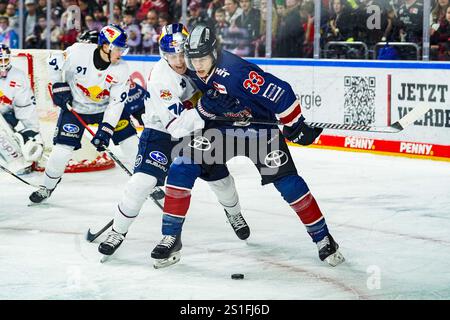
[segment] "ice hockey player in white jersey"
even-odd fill
[[[74,150],[81,148],[81,139],[85,128],[75,116],[67,107],[69,103],[87,124],[99,124],[97,132],[91,141],[98,151],[103,151],[109,144],[110,139],[121,148],[122,154],[128,156],[132,163],[136,155],[138,140],[135,129],[132,125],[128,113],[123,113],[124,105],[127,98],[129,87],[129,69],[127,63],[120,58],[128,52],[127,36],[124,30],[116,25],[107,25],[100,31],[98,45],[86,43],[76,43],[62,52],[54,53],[47,59],[52,86],[52,96],[54,104],[61,108],[54,139],[54,145],[46,166],[43,185],[29,196],[32,203],[39,203],[48,198],[52,193],[61,179],[67,163],[70,159]],[[122,118],[126,126],[115,127]]]
[[[8,46],[4,44],[0,44],[0,162],[10,170],[18,174],[27,173],[31,171],[32,164],[40,159],[43,152],[43,141],[39,132],[39,121],[35,103],[34,94],[31,87],[30,81],[25,73],[21,70],[11,65],[11,52]]]
[[[128,182],[122,197],[115,212],[113,227],[106,239],[99,247],[99,252],[107,256],[112,255],[121,244],[125,237],[131,224],[137,216],[146,198],[154,187],[163,185],[173,158],[173,148],[180,142],[178,139],[204,127],[204,122],[194,108],[201,95],[194,84],[185,74],[187,69],[184,58],[183,47],[188,33],[182,24],[172,24],[163,28],[159,41],[159,46],[162,59],[157,62],[151,72],[147,86],[150,97],[145,102],[146,111],[143,117],[145,128],[140,138],[138,155],[136,159],[134,174]],[[203,177],[209,184],[223,207],[236,235],[243,240],[249,238],[250,230],[241,214],[239,200],[232,176],[227,171]]]

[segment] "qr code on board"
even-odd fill
[[[376,84],[375,77],[345,76],[344,81],[345,92],[344,95],[344,123],[346,124],[367,125],[375,123],[375,92]]]

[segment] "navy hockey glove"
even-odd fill
[[[231,121],[235,118],[247,118],[251,116],[250,112],[241,105],[237,99],[225,94],[220,94],[217,90],[209,89],[202,97],[198,103],[197,110],[200,116],[205,120],[212,120],[216,116],[222,116],[229,117]]]
[[[59,107],[64,110],[68,110],[66,105],[68,104],[66,103],[72,103],[73,98],[69,84],[66,82],[57,82],[52,85],[52,93],[53,103]]]
[[[283,126],[283,134],[288,140],[297,144],[304,145],[309,145],[313,143],[318,136],[322,133],[323,129],[321,128],[315,128],[308,126],[304,121],[305,119],[302,115],[299,120],[291,127],[287,126]]]
[[[105,151],[105,148],[108,147],[110,139],[114,132],[114,128],[108,123],[103,122],[105,123],[100,124],[100,125],[95,135],[91,141],[92,144],[96,147],[97,151],[102,152],[100,151]]]

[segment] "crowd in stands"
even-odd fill
[[[422,43],[424,7],[423,0],[322,0],[322,7],[320,21],[321,49],[330,41],[364,42],[372,51],[376,43],[384,41],[414,43],[420,48]],[[266,32],[267,0],[188,0],[188,29],[198,23],[204,23],[215,29],[224,48],[242,56],[265,56]],[[23,30],[24,48],[46,48],[46,33],[50,33],[52,49],[63,49],[75,42],[79,33],[88,29],[99,29],[108,22],[110,5],[108,0],[52,0],[51,20],[49,24],[46,19],[47,0],[24,0],[24,25]],[[114,0],[113,11],[113,22],[123,25],[129,35],[130,53],[141,54],[158,54],[157,42],[162,26],[181,20],[181,0]],[[272,57],[312,57],[314,38],[314,0],[272,0]],[[431,0],[430,25],[431,58],[442,60],[450,60],[450,0]],[[0,42],[5,42],[15,49],[19,44],[18,0],[0,0]],[[71,23],[76,12],[72,11],[73,6],[78,6],[81,14],[80,26]],[[391,52],[390,58],[398,58],[395,52]]]

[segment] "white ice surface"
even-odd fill
[[[245,217],[251,228],[251,235],[247,243],[239,240],[226,222],[226,216],[203,180],[196,183],[187,220],[184,226],[182,257],[179,263],[165,269],[153,270],[150,252],[160,239],[161,212],[150,200],[145,204],[141,214],[131,228],[125,242],[109,262],[99,264],[98,241],[89,244],[83,239],[88,228],[96,229],[109,222],[128,177],[118,168],[103,172],[66,175],[46,205],[28,208],[28,196],[34,190],[0,171],[0,299],[450,299],[450,163],[303,148],[291,148],[298,170],[312,190],[327,220],[330,231],[341,247],[347,262],[335,268],[329,267],[318,259],[317,250],[296,215],[283,200],[272,185],[261,187],[257,171],[246,158],[237,158],[228,165],[235,178]],[[232,273],[245,273],[245,280],[231,280]],[[37,184],[41,183],[40,173],[26,178]]]

